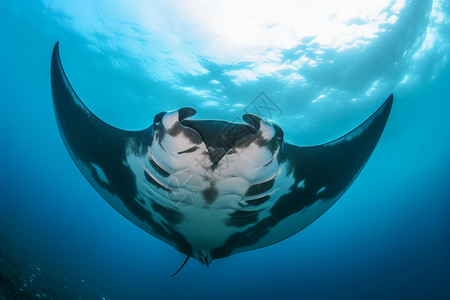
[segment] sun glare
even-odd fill
[[[127,1],[117,1],[113,2],[102,0],[101,10],[95,8],[93,4],[79,5],[69,2],[60,2],[48,1],[48,5],[70,17],[73,27],[90,39],[98,39],[99,34],[111,42],[98,45],[127,49],[134,56],[146,60],[149,54],[173,66],[153,66],[152,72],[159,71],[158,78],[173,78],[173,73],[201,74],[207,72],[198,61],[198,55],[216,63],[229,65],[241,63],[251,67],[230,70],[227,74],[233,77],[237,84],[286,69],[296,70],[305,64],[313,65],[317,63],[311,56],[298,54],[298,60],[285,61],[282,51],[292,49],[300,45],[315,46],[302,51],[319,57],[325,48],[342,50],[367,44],[388,26],[396,22],[399,13],[405,4],[405,0],[356,1],[352,0],[338,1],[276,1],[182,1],[161,3],[157,1],[134,1],[132,5]],[[288,80],[296,80],[296,76],[290,76]]]

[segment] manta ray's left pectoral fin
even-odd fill
[[[191,247],[180,233],[173,230],[168,232],[155,215],[148,207],[139,202],[140,195],[138,178],[145,177],[145,162],[150,163],[148,155],[148,149],[153,140],[154,126],[138,131],[123,130],[106,123],[89,110],[73,89],[66,75],[61,62],[58,42],[54,47],[51,63],[51,82],[55,114],[61,136],[70,155],[81,172],[92,185],[114,208],[131,221],[146,231],[173,245],[182,252],[188,255],[192,252]],[[133,162],[141,167],[134,169],[129,165]],[[179,217],[177,212],[173,212],[175,218]]]

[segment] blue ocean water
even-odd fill
[[[450,87],[450,47],[449,4],[445,1],[380,1],[379,5],[343,1],[338,5],[324,1],[321,8],[309,3],[284,2],[275,7],[261,3],[199,3],[187,0],[176,3],[111,1],[81,2],[14,0],[3,0],[0,4],[0,81],[1,93],[0,126],[2,130],[0,155],[0,299],[399,299],[450,299]],[[297,234],[275,245],[217,260],[208,268],[192,259],[176,277],[168,278],[185,260],[184,255],[135,226],[106,203],[86,181],[69,156],[60,137],[53,112],[50,78],[50,59],[55,41],[60,41],[62,61],[73,87],[89,108],[108,123],[127,129],[141,129],[151,125],[155,114],[185,106],[197,107],[197,118],[218,118],[232,121],[248,112],[258,113],[280,125],[288,142],[300,145],[319,144],[338,137],[360,124],[393,92],[395,97],[391,115],[378,145],[368,163],[351,187],[337,203],[315,222]],[[262,91],[269,98],[272,111],[254,104]]]

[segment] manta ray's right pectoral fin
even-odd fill
[[[299,181],[304,180],[306,188],[310,188],[312,193],[320,191],[321,199],[335,199],[347,189],[360,172],[368,160],[375,148],[385,127],[393,102],[393,95],[391,94],[375,113],[359,126],[345,135],[333,141],[321,145],[309,147],[301,147],[288,145],[289,158],[294,166],[295,176]]]

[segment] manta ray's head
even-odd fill
[[[210,120],[188,119],[196,114],[196,109],[189,107],[185,107],[180,109],[168,112],[159,113],[154,119],[153,125],[155,132],[154,136],[156,141],[166,150],[179,154],[192,152],[197,150],[202,142],[206,146],[212,166],[216,166],[225,155],[238,149],[248,147],[252,144],[265,148],[274,154],[281,145],[283,140],[283,132],[279,126],[260,117],[254,114],[246,114],[242,117],[245,123],[237,123],[221,120]]]

